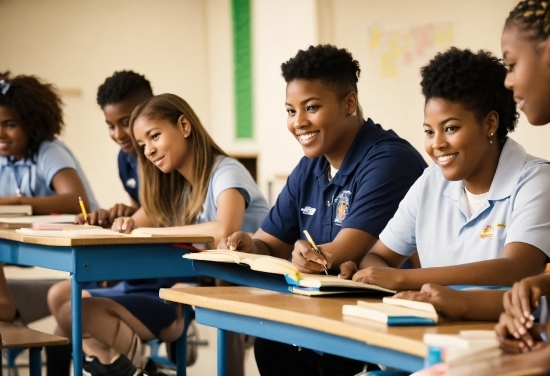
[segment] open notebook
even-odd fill
[[[371,293],[393,294],[395,291],[372,285],[340,279],[336,276],[328,276],[320,274],[314,274],[300,273],[290,261],[272,256],[253,254],[236,251],[226,250],[207,250],[202,252],[187,254],[182,257],[194,260],[241,264],[247,266],[252,270],[260,272],[283,275],[288,283],[289,289],[292,293],[311,296],[321,295],[344,294]]]

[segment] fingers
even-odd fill
[[[495,331],[498,337],[504,351],[515,352],[517,347],[523,352],[528,350],[534,346],[535,342],[532,337],[531,334],[518,319],[514,316],[505,312],[500,315],[499,322],[495,327]],[[521,344],[510,342],[511,338],[512,336],[515,342],[521,342]]]
[[[317,254],[312,251],[305,251],[306,255],[303,254],[300,249],[295,248],[292,252],[292,262],[297,269],[301,272],[308,273],[318,273],[324,271],[323,265],[316,261]],[[309,259],[310,255],[315,260]],[[323,259],[324,263],[326,261]]]
[[[357,271],[357,265],[353,262],[351,260],[340,265],[340,272],[338,276],[339,278],[344,279],[351,279]]]
[[[130,217],[119,217],[113,222],[112,229],[114,231],[124,233],[129,233],[133,230],[134,226],[134,222],[132,218]]]
[[[104,220],[109,223],[113,223],[116,218],[121,217],[129,217],[133,215],[136,211],[136,209],[132,207],[122,204],[116,204],[107,212]]]
[[[75,216],[74,223],[79,224],[83,224],[87,223],[85,222],[83,214],[79,214]]]
[[[249,234],[240,231],[234,233],[226,238],[222,238],[217,248],[220,249],[238,250],[238,251],[250,253],[254,253],[254,247],[252,239]]]

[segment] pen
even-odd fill
[[[312,249],[317,253],[322,256],[322,254],[321,252],[316,245],[314,241],[307,230],[303,230],[303,232],[308,240],[309,243]],[[324,271],[327,276],[329,274],[325,265],[323,265]]]
[[[83,202],[81,197],[79,195],[79,202],[82,212],[82,213],[84,217],[85,223],[88,224],[88,216],[85,207],[84,202]]]

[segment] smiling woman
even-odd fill
[[[64,125],[60,99],[51,84],[43,83],[34,76],[18,76],[11,78],[9,72],[0,73],[0,182],[0,204],[16,205],[21,204],[33,205],[33,214],[49,214],[54,212],[79,213],[78,196],[82,197],[88,209],[95,210],[97,206],[89,185],[78,162],[70,150],[57,137],[61,132]]]

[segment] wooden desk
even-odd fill
[[[0,230],[0,262],[22,265],[35,266],[69,272],[72,279],[72,335],[74,362],[74,375],[82,375],[82,357],[76,354],[82,354],[82,328],[81,305],[82,283],[92,281],[194,276],[199,275],[192,270],[190,261],[181,257],[189,251],[174,246],[183,243],[213,243],[213,237],[201,235],[192,235],[157,237],[93,236],[73,238],[63,238],[30,236],[17,233],[13,230]],[[178,355],[184,356],[186,349],[185,335],[178,340]],[[178,372],[185,372],[186,361],[178,363]]]
[[[413,372],[422,368],[427,348],[422,341],[424,333],[434,333],[457,334],[461,330],[483,329],[493,330],[495,323],[457,322],[444,323],[431,327],[414,326],[402,327],[387,327],[386,325],[358,318],[344,317],[341,312],[343,304],[356,304],[357,298],[348,298],[308,297],[276,292],[248,287],[198,287],[194,288],[160,289],[160,297],[166,300],[195,306],[197,323],[219,328],[218,337],[218,375],[225,375],[225,331],[229,330],[286,343],[310,349],[373,363],[382,364]]]

